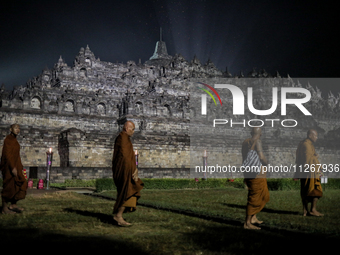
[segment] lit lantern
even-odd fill
[[[203,168],[206,170],[207,168],[207,152],[208,151],[204,150],[203,159]],[[206,171],[205,172],[204,170],[203,179],[207,179],[206,175]]]
[[[49,151],[46,152],[47,156],[47,162],[46,179],[46,189],[49,189],[50,175],[51,168],[52,164],[52,160],[53,156],[52,148],[49,148]]]

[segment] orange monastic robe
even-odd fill
[[[132,176],[136,169],[136,164],[134,152],[132,144],[129,137],[125,132],[121,132],[118,136],[115,141],[113,157],[112,163],[113,179],[115,184],[117,188],[117,198],[114,207],[113,213],[117,213],[118,209],[123,206],[126,207],[125,211],[130,212],[135,211],[136,207],[136,203],[140,196],[140,192],[144,185],[140,179],[136,182],[134,181]]]
[[[20,146],[15,136],[11,134],[5,138],[2,151],[2,155],[0,167],[2,173],[3,181],[3,189],[1,193],[2,198],[7,202],[16,201],[24,199],[26,195],[27,187],[27,182],[22,172],[23,166],[21,162],[20,153]],[[12,174],[13,167],[17,169],[17,175],[15,178]]]
[[[297,168],[299,175],[296,176],[300,178],[301,186],[300,194],[302,199],[307,199],[310,197],[322,197],[323,194],[320,179],[320,171],[317,164],[321,164],[320,163],[316,155],[315,149],[312,141],[308,138],[300,142],[297,149],[296,154],[296,162],[297,166],[302,166],[300,173],[300,167]],[[311,171],[311,169],[315,169],[315,171]],[[306,169],[308,172],[303,171]]]
[[[248,188],[248,192],[246,212],[247,215],[254,215],[260,212],[264,208],[265,204],[269,201],[270,197],[267,183],[266,174],[261,171],[255,178],[245,178],[245,182]],[[242,156],[244,161],[247,155],[253,144],[252,138],[248,138],[243,142],[242,147]],[[256,145],[255,148],[256,151]]]

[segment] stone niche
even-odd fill
[[[74,102],[71,100],[67,100],[65,103],[64,107],[64,111],[67,112],[73,112],[75,111]]]
[[[31,108],[36,109],[41,109],[41,101],[39,97],[34,97],[31,99],[30,106]]]
[[[106,114],[106,107],[104,103],[99,103],[97,106],[97,112],[98,114],[103,116],[104,115]]]
[[[84,163],[80,158],[82,156],[78,154],[82,149],[84,141],[86,138],[85,133],[80,130],[75,128],[71,128],[60,133],[59,137],[58,146],[58,150],[60,158],[60,166],[63,167],[73,167],[77,166],[77,165],[82,162],[76,162],[79,160],[83,162]]]
[[[112,143],[111,139],[104,138],[100,138],[95,134],[87,133],[75,128],[71,128],[64,131],[59,134],[58,143],[58,151],[60,158],[60,167],[99,167],[106,166],[110,165],[111,161],[112,153]]]

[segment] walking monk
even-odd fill
[[[302,201],[303,207],[303,216],[309,215],[316,216],[324,216],[316,210],[317,200],[322,197],[323,194],[320,179],[320,174],[319,163],[318,156],[315,151],[314,144],[318,138],[317,130],[310,129],[307,133],[307,138],[299,143],[296,153],[296,163],[298,167],[301,171],[297,177],[299,177],[301,186],[300,193]],[[311,203],[311,208],[310,212],[308,212],[308,203]]]
[[[256,214],[260,212],[264,208],[265,204],[269,201],[269,193],[267,184],[266,173],[263,173],[261,165],[261,169],[260,173],[255,176],[255,178],[245,178],[245,182],[248,188],[248,192],[246,212],[246,217],[244,225],[244,229],[261,229],[253,224],[262,224],[264,222],[257,220]],[[261,128],[257,127],[253,128],[251,133],[252,137],[245,140],[242,145],[242,153],[243,163],[247,156],[248,152],[252,149],[256,151],[263,166],[268,164],[266,157],[263,155],[262,144],[260,138],[262,134]]]
[[[117,197],[113,212],[115,214],[113,218],[119,226],[127,226],[132,225],[125,221],[122,216],[124,212],[132,212],[136,210],[136,203],[140,196],[140,192],[144,185],[142,181],[138,177],[138,171],[136,164],[134,152],[130,137],[134,134],[135,126],[133,122],[127,121],[124,126],[123,130],[118,136],[115,141],[113,157],[112,163],[113,179],[115,184],[117,188]]]
[[[23,174],[23,166],[21,162],[20,153],[20,146],[16,138],[20,131],[20,127],[17,123],[10,126],[10,134],[5,138],[2,151],[2,155],[0,167],[2,173],[3,181],[3,188],[1,193],[2,201],[2,214],[12,214],[23,211],[23,208],[17,207],[17,201],[24,199],[26,195],[27,187],[27,182]]]

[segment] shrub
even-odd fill
[[[67,187],[95,187],[96,183],[96,181],[95,179],[89,180],[73,179],[68,179],[67,181],[66,179],[64,185]]]
[[[243,179],[235,179],[234,182],[230,182],[229,179],[224,178],[222,179],[212,178],[206,179],[181,179],[167,178],[161,179],[147,178],[143,178],[142,180],[144,184],[144,189],[184,189],[193,188],[197,189],[204,188],[223,188],[228,186],[231,187],[244,188]],[[108,178],[103,179],[96,179],[96,192],[100,192],[104,190],[110,190],[115,189],[115,186],[113,180]]]
[[[328,183],[324,185],[325,184],[322,184],[325,189],[329,188],[334,189],[340,189],[340,179],[336,178],[338,179],[328,179]]]
[[[113,181],[113,179],[109,178],[102,178],[100,179],[96,179],[95,182],[95,187],[97,192],[100,192],[106,190],[112,190],[116,189],[116,187]]]
[[[268,187],[269,190],[296,190],[300,188],[300,181],[298,180],[282,178],[278,178],[280,179],[267,179]]]

